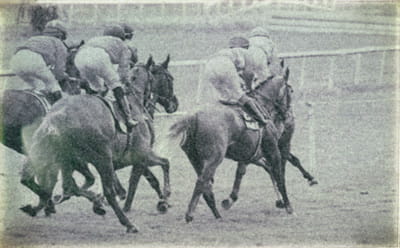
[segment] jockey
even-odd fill
[[[51,98],[55,101],[62,97],[61,89],[59,82],[69,79],[65,71],[68,52],[63,42],[68,34],[63,23],[59,21],[56,23],[49,23],[45,28],[41,35],[29,38],[25,43],[17,47],[16,51],[10,62],[11,69],[24,81],[30,85],[34,90],[44,90],[48,92]]]
[[[277,57],[277,50],[274,42],[270,39],[270,35],[268,31],[265,29],[261,27],[255,27],[251,32],[249,36],[250,47],[251,46],[255,46],[261,48],[267,56],[267,61],[269,65],[275,57]]]
[[[229,45],[230,49],[223,49],[210,58],[205,65],[204,73],[205,79],[212,84],[219,94],[221,103],[237,104],[243,108],[248,113],[254,117],[261,125],[265,125],[267,121],[263,113],[262,109],[255,100],[246,94],[248,90],[243,79],[247,77],[247,75],[251,74],[263,81],[268,77],[265,74],[265,65],[259,69],[257,64],[265,64],[265,58],[263,56],[261,61],[257,61],[253,58],[254,54],[246,48],[249,44],[248,39],[241,37],[235,37],[230,40]]]
[[[82,78],[86,79],[89,83],[91,90],[101,95],[111,89],[113,93],[118,105],[122,112],[128,129],[134,127],[138,122],[132,118],[132,113],[126,98],[122,83],[123,84],[129,83],[129,69],[132,57],[132,53],[127,44],[123,42],[120,38],[109,36],[99,36],[91,39],[77,52],[75,59],[75,64],[79,71]],[[113,31],[118,35],[124,35],[121,27],[118,34],[118,28]],[[118,70],[113,66],[118,64]]]
[[[132,40],[133,36],[133,28],[126,24],[121,24],[119,25],[113,25],[105,28],[103,35],[108,36],[112,36],[117,37],[124,41],[128,40]],[[130,51],[131,49],[132,56],[131,60],[133,64],[132,67],[138,61],[138,57],[137,50],[134,46],[129,46]],[[122,33],[121,31],[122,28]]]

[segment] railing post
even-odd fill
[[[360,53],[356,55],[356,66],[354,76],[354,85],[358,85],[360,80],[361,61],[362,54]]]
[[[314,132],[315,132],[314,128],[315,124],[314,111],[313,103],[311,102],[306,102],[306,106],[308,107],[308,116],[307,114],[308,119],[309,133],[308,132],[309,144],[309,162],[310,168],[314,168],[316,161],[315,163],[316,157],[315,159],[316,153],[315,135]]]
[[[204,68],[204,64],[202,62],[199,66],[199,71],[198,80],[196,96],[196,102],[198,105],[201,101],[202,82],[202,77]]]
[[[334,71],[335,61],[335,56],[333,56],[329,58],[330,61],[329,66],[328,83],[328,89],[331,90],[334,88],[333,71]]]
[[[378,78],[379,82],[379,83],[383,84],[384,76],[385,65],[386,53],[388,52],[384,51],[382,52],[382,56],[381,60],[382,58],[380,69],[379,80]]]
[[[74,4],[71,4],[69,10],[69,19],[68,20],[70,25],[72,23],[73,17],[74,8]]]
[[[98,21],[98,4],[94,4],[93,7],[94,9],[93,10],[94,12],[93,19],[96,24]]]
[[[117,19],[118,24],[121,20],[121,13],[120,15],[121,11],[121,3],[118,3],[117,6],[117,16],[116,14],[117,18],[116,16]]]
[[[186,4],[184,3],[182,3],[182,16],[186,16],[187,15]]]
[[[304,85],[305,71],[305,63],[306,57],[303,57],[301,61],[301,65],[300,78],[299,89],[303,89]]]
[[[165,2],[161,3],[161,16],[165,16],[166,9]]]

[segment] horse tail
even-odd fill
[[[194,123],[196,119],[196,116],[194,115],[189,115],[191,116],[187,116],[176,122],[170,127],[170,131],[169,136],[171,138],[176,138],[181,134],[187,131]]]

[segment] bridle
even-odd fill
[[[155,91],[151,90],[151,93],[145,105],[146,109],[147,108],[151,107],[152,108],[158,112],[160,112],[160,110],[156,108],[156,103],[159,102],[169,103],[173,101],[175,96],[172,94],[172,90],[171,86],[174,79],[172,75],[165,69],[160,66],[156,65],[152,72],[153,76],[156,73],[162,73],[162,75],[167,78],[159,80],[163,82],[167,81],[167,96],[163,96],[154,92]],[[157,72],[160,71],[162,72]]]

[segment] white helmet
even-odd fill
[[[250,36],[248,37],[257,37],[255,36],[267,37],[269,38],[270,37],[270,33],[265,29],[261,27],[257,27],[255,28],[250,32]]]
[[[67,36],[67,30],[64,23],[62,21],[55,19],[57,20],[53,20],[47,23],[43,32],[43,34],[45,34],[57,37],[61,39],[61,40],[65,40]]]

